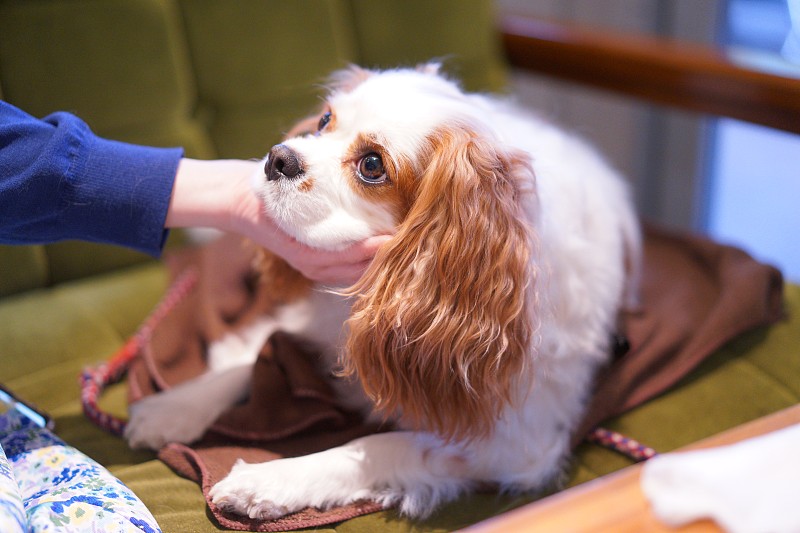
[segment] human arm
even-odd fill
[[[359,277],[385,237],[372,238],[338,252],[320,251],[301,244],[280,230],[264,213],[248,183],[257,163],[237,160],[205,161],[185,159],[181,149],[152,148],[107,140],[96,136],[83,121],[67,113],[54,113],[41,121],[0,100],[0,243],[13,244],[47,243],[65,239],[77,239],[122,245],[156,256],[160,254],[169,228],[197,226],[210,227],[242,234],[286,259],[292,266],[311,279],[336,284],[353,282]]]
[[[163,224],[167,211],[175,173],[183,150],[145,147],[107,140],[96,136],[83,121],[68,113],[54,113],[41,121],[0,100],[0,242],[8,244],[27,244],[53,242],[65,239],[76,239],[117,244],[155,255],[159,254],[167,234]]]

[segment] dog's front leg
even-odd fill
[[[363,437],[345,445],[310,455],[276,460],[258,464],[237,463],[227,477],[215,485],[210,493],[213,503],[223,509],[254,518],[273,519],[308,507],[327,508],[360,500],[377,501],[388,506],[397,504],[403,514],[414,517],[425,517],[439,504],[453,499],[471,484],[469,477],[469,461],[457,446],[445,444],[431,435],[411,432],[392,432]]]
[[[172,442],[189,443],[198,440],[221,414],[248,394],[253,365],[245,364],[218,371],[210,370],[200,376],[160,393],[148,396],[132,404],[129,408],[129,418],[124,435],[132,448],[148,448],[157,450],[167,443]]]

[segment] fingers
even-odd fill
[[[354,244],[340,252],[342,255],[342,261],[346,263],[353,263],[370,262],[380,247],[391,239],[391,235],[380,235],[367,238],[360,242]]]
[[[238,203],[241,215],[236,218],[244,221],[239,232],[283,258],[294,268],[310,280],[334,286],[342,286],[351,284],[358,280],[365,271],[378,249],[392,237],[385,235],[369,237],[342,250],[334,251],[313,248],[300,242],[280,229],[274,221],[265,214],[258,201],[249,203],[243,202]]]
[[[354,244],[343,250],[335,252],[312,250],[313,260],[306,263],[301,271],[308,278],[318,282],[339,285],[348,285],[353,283],[361,277],[368,267],[378,249],[389,240],[392,236],[383,235],[368,238],[363,241]]]
[[[307,276],[314,280],[323,284],[327,284],[333,286],[344,286],[351,285],[357,281],[364,273],[371,262],[371,260],[355,263],[357,264],[327,266],[313,273],[313,277]]]

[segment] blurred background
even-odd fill
[[[371,67],[393,67],[438,58],[469,90],[505,91],[593,142],[633,183],[639,210],[648,219],[669,227],[694,230],[742,247],[760,259],[777,265],[792,281],[800,281],[800,193],[800,136],[643,103],[634,99],[506,69],[496,16],[520,14],[608,30],[611,35],[646,34],[719,47],[736,61],[791,77],[800,76],[800,0],[0,0],[0,97],[38,117],[63,109],[78,114],[101,136],[137,144],[184,147],[189,158],[261,158],[296,120],[318,110],[327,74],[352,62]],[[76,377],[84,367],[114,355],[163,296],[167,281],[166,268],[139,253],[95,243],[62,242],[48,245],[0,247],[0,379],[17,393],[54,415],[63,439],[110,467],[151,507],[165,531],[216,531],[197,486],[154,464],[149,455],[130,452],[124,442],[98,430],[83,416]],[[682,388],[614,428],[642,430],[634,437],[668,450],[797,401],[792,363],[796,365],[796,322],[786,322],[769,331],[759,330],[714,355]],[[461,526],[508,508],[506,501],[488,494],[455,507],[453,518]],[[579,481],[622,465],[618,460],[591,451],[577,473]],[[123,413],[126,405],[124,385],[106,397],[112,412]],[[796,310],[798,287],[787,288],[787,310]],[[391,518],[380,525],[408,530],[413,525]],[[782,94],[789,103],[798,92],[794,84]],[[345,529],[377,530],[374,522]],[[544,54],[538,67],[567,64],[550,62]],[[627,62],[621,74],[640,71]],[[696,84],[697,74],[679,79]]]
[[[0,96],[39,117],[61,108],[78,114],[103,136],[143,144],[184,146],[191,157],[260,157],[295,120],[314,110],[326,74],[348,63],[389,67],[440,57],[468,89],[493,90],[504,88],[506,77],[493,16],[517,14],[611,30],[612,34],[645,34],[722,47],[733,60],[786,76],[800,77],[800,0],[405,0],[401,2],[368,0],[113,0],[0,0]],[[639,210],[645,217],[664,225],[707,233],[720,240],[742,246],[758,258],[776,264],[791,280],[800,281],[800,208],[800,136],[738,122],[674,110],[532,74],[512,70],[509,90],[517,99],[594,142],[634,184]],[[48,248],[50,259],[61,248]],[[76,256],[72,247],[62,257]]]
[[[541,109],[543,113],[595,142],[613,163],[634,182],[640,211],[649,219],[673,227],[702,231],[720,240],[739,245],[762,260],[776,264],[790,280],[800,281],[800,136],[728,119],[711,118],[640,103],[635,100],[517,72],[512,75],[513,93],[523,102]],[[724,47],[732,59],[786,76],[800,77],[800,0],[495,0],[499,14],[522,14],[601,27],[621,32],[643,33]]]

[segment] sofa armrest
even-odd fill
[[[692,111],[721,115],[800,134],[800,78],[789,78],[755,70],[735,63],[722,52],[706,46],[653,37],[622,35],[605,31],[517,16],[501,18],[499,23],[506,55],[512,66],[574,82],[622,93],[631,96]]]

